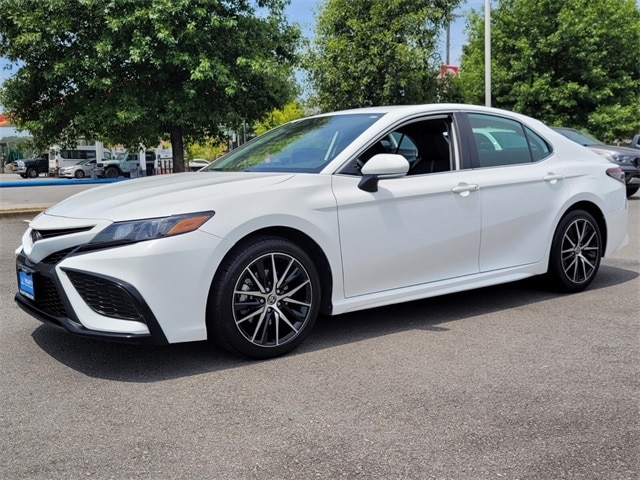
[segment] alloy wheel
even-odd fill
[[[599,235],[593,224],[587,218],[577,218],[566,229],[562,239],[561,248],[561,260],[564,273],[569,280],[577,284],[585,282],[592,277],[597,270],[600,253]]]
[[[242,271],[234,288],[232,309],[236,327],[246,340],[259,347],[276,347],[289,343],[302,331],[312,315],[313,287],[308,273],[300,262],[292,256],[284,253],[268,253],[254,260]]]

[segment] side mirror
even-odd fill
[[[374,156],[365,163],[361,170],[362,178],[358,185],[360,189],[370,192],[376,192],[378,189],[378,182],[380,178],[392,178],[405,176],[409,170],[410,164],[403,155],[382,153]]]

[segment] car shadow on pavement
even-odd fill
[[[310,335],[299,348],[287,356],[303,355],[321,350],[383,336],[395,334],[410,330],[419,330],[437,333],[448,330],[446,324],[452,321],[458,321],[513,308],[522,307],[556,298],[562,295],[548,290],[539,277],[528,280],[351,313],[333,317],[321,316]],[[87,376],[109,380],[140,383],[148,383],[254,365],[255,361],[245,359],[217,349],[207,342],[196,342],[163,346],[132,345],[107,342],[74,336],[49,326],[41,325],[32,334],[34,341],[43,351],[62,364]],[[640,275],[635,271],[603,265],[599,275],[587,291],[577,295],[586,295],[590,291],[614,286],[636,279]]]
[[[468,319],[474,317],[526,306],[564,296],[565,294],[551,290],[542,277],[536,277],[526,280],[415,301],[351,313],[334,317],[321,317],[310,336],[301,349],[312,349],[314,345],[323,344],[327,347],[363,340],[372,337],[371,332],[375,332],[376,336],[391,334],[410,329],[431,331],[435,332],[448,330],[446,326],[448,322]],[[617,285],[637,279],[640,275],[634,271],[602,265],[598,276],[587,291],[577,294],[585,295],[592,291]]]

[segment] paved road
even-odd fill
[[[0,219],[0,368],[0,442],[2,479],[355,479],[637,479],[640,473],[639,355],[640,261],[640,198],[631,199],[631,244],[604,263],[598,278],[587,292],[561,297],[527,281],[321,320],[304,345],[290,356],[263,362],[249,362],[212,349],[204,343],[155,348],[108,344],[74,337],[42,325],[18,309],[12,300],[15,285],[13,252],[25,227],[18,219]]]
[[[22,179],[18,174],[0,174],[0,215],[15,214],[25,212],[41,210],[75,193],[107,183],[112,183],[114,179],[87,179],[80,180],[66,179],[52,179],[42,176],[35,179]],[[125,179],[115,179],[117,182]]]

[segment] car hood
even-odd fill
[[[618,146],[600,145],[587,146],[589,148],[597,153],[602,154],[607,154],[614,155],[612,154],[621,155],[628,155],[635,156],[640,155],[640,151],[637,149],[626,147]]]
[[[110,184],[84,191],[74,195],[47,209],[45,215],[74,218],[122,221],[144,218],[151,218],[198,211],[215,210],[215,197],[241,196],[243,192],[255,192],[283,182],[292,177],[291,173],[276,174],[272,173],[232,172],[195,172],[149,177]]]

